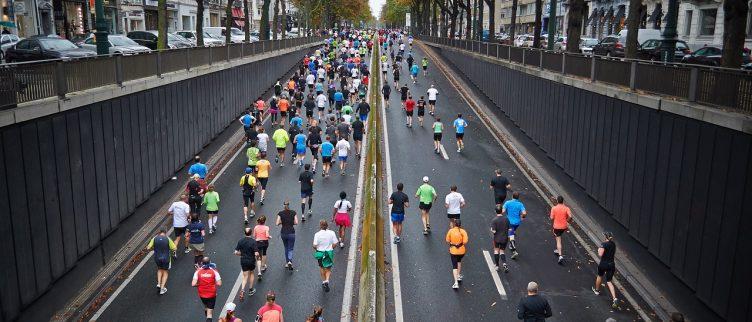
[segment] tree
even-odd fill
[[[204,15],[205,8],[203,0],[197,0],[197,16],[196,27],[197,47],[203,47],[204,45],[203,29]]]
[[[471,5],[470,0],[466,0],[466,3],[464,4],[465,16],[466,21],[465,22],[465,36],[468,40],[472,39],[472,9]]]
[[[495,34],[496,30],[495,21],[495,0],[484,0],[484,2],[488,5],[489,23],[489,42],[495,42],[496,38]]]
[[[263,0],[261,18],[259,31],[260,33],[259,38],[262,40],[269,40],[270,29],[269,22],[269,8],[272,0]]]
[[[510,25],[509,30],[509,40],[512,42],[511,45],[514,45],[515,32],[516,26],[517,8],[518,4],[518,0],[512,0],[511,13]]]
[[[273,11],[273,22],[272,31],[273,39],[278,39],[279,18],[279,4],[280,0],[275,0]]]
[[[437,6],[437,0],[433,0],[435,1],[431,1],[431,20],[430,35],[433,36],[437,36],[438,34],[437,11],[438,11]]]
[[[534,38],[532,46],[534,48],[540,48],[541,28],[542,13],[543,1],[541,0],[535,0],[535,11],[534,34]],[[553,37],[553,35],[549,35],[549,37]]]
[[[579,45],[582,32],[582,23],[585,5],[584,4],[584,0],[569,0],[570,2],[568,23],[567,24],[567,52],[574,53],[580,53]]]
[[[225,42],[228,46],[231,42],[231,31],[233,19],[232,12],[232,8],[234,1],[232,0],[226,0],[227,2],[225,15],[226,13],[225,20]]]
[[[745,35],[748,11],[749,9],[747,0],[726,0],[723,2],[724,16],[723,51],[721,63],[723,67],[733,68],[738,69],[742,64],[742,54],[744,47]]]
[[[244,39],[245,42],[250,42],[250,23],[248,5],[248,0],[243,0],[243,12],[244,18],[243,16],[244,22],[244,26],[243,26],[245,38]]]
[[[282,17],[281,22],[281,35],[283,39],[286,37],[287,21],[286,2],[286,0],[280,0],[281,4]]]
[[[478,0],[477,3],[478,7],[477,12],[478,12],[477,17],[477,21],[476,25],[477,31],[477,37],[479,41],[483,40],[483,27],[484,5],[484,0]]]
[[[638,32],[640,16],[640,7],[642,4],[642,0],[630,0],[629,7],[627,22],[627,32],[625,54],[625,58],[636,58],[637,54],[638,40]]]
[[[166,0],[158,0],[158,32],[157,49],[159,50],[168,49],[167,42],[167,23]]]

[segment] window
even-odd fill
[[[31,41],[29,40],[22,40],[16,44],[16,48],[19,49],[23,49],[25,50],[30,49],[30,45]]]
[[[716,22],[717,9],[701,9],[700,30],[700,35],[705,36],[710,36],[714,35]]]
[[[693,10],[686,10],[685,13],[685,19],[684,34],[687,36],[689,36],[691,32],[691,26],[693,15]]]

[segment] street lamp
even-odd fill
[[[96,43],[97,55],[105,55],[109,54],[108,47],[109,49],[108,32],[108,24],[104,16],[104,6],[103,4],[104,0],[95,0],[96,27],[95,37]]]

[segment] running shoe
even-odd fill
[[[242,302],[244,301],[245,297],[245,291],[241,289],[239,293],[239,301]]]
[[[596,290],[594,286],[591,286],[591,288],[592,292],[596,295],[598,295],[601,293],[597,290]]]
[[[185,254],[186,254],[190,253],[190,249],[189,248],[185,248],[184,253]]]
[[[504,272],[507,273],[509,272],[509,269],[507,264],[505,262],[503,265]]]
[[[308,214],[309,217],[312,216],[312,211],[313,210],[309,209]]]
[[[245,218],[244,221],[244,225],[248,226],[249,224],[249,222],[247,218]]]
[[[459,285],[456,281],[452,286],[453,289],[457,290],[459,287]]]
[[[512,259],[516,259],[518,257],[519,253],[517,251],[513,251],[512,255],[511,256]]]
[[[618,309],[618,299],[614,298],[612,302],[612,308],[614,309]]]
[[[457,280],[458,282],[462,282],[464,276],[461,274],[459,274]]]
[[[564,258],[563,256],[559,256],[557,263],[560,265],[563,265],[564,263]]]
[[[423,235],[428,235],[428,230],[426,229],[423,230]]]
[[[159,294],[159,295],[163,295],[167,292],[167,288],[161,288]]]
[[[161,290],[162,288],[158,283],[156,286],[158,294],[161,294]]]
[[[252,296],[256,293],[256,289],[254,288],[250,288],[248,292],[249,297],[250,296]]]
[[[329,284],[330,283],[326,282],[322,284],[323,288],[325,292],[329,292],[330,290]]]

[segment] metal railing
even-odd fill
[[[618,58],[612,58],[574,53],[556,52],[541,49],[517,47],[502,44],[460,39],[453,39],[421,35],[415,37],[424,41],[470,51],[509,62],[533,67],[570,76],[588,79],[592,82],[600,82],[617,86],[629,91],[642,91],[667,96],[747,114],[752,114],[752,71],[674,63],[668,63]]]
[[[14,108],[20,103],[53,97],[64,97],[69,93],[115,84],[120,85],[127,81],[154,76],[160,77],[165,73],[188,70],[196,67],[222,63],[268,52],[321,42],[321,37],[300,37],[244,43],[218,47],[198,47],[157,51],[142,54],[126,56],[105,56],[68,60],[51,60],[47,61],[5,64],[0,65],[0,110]]]

